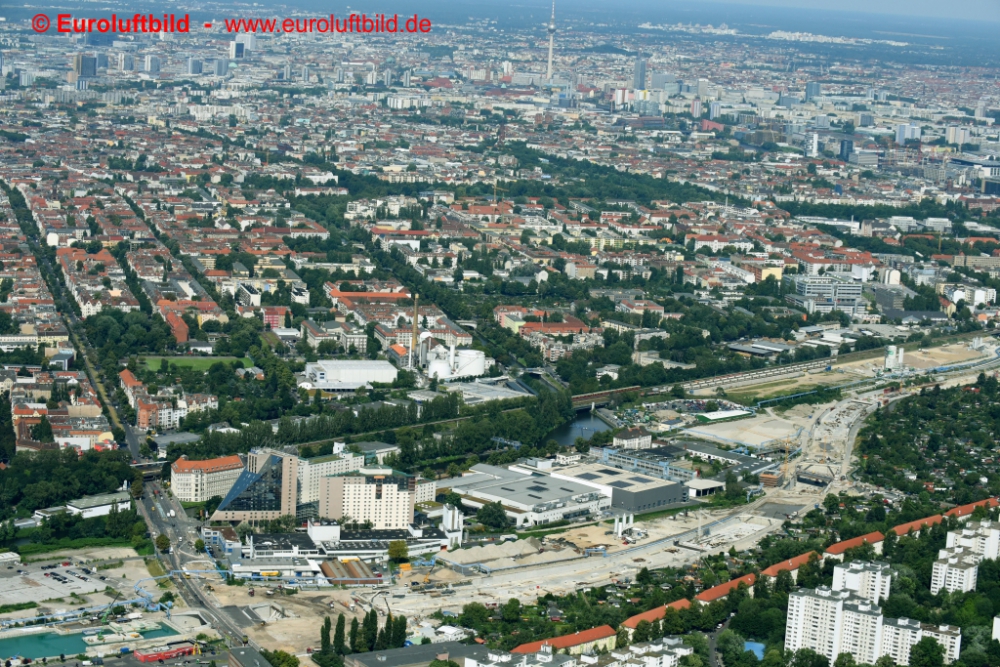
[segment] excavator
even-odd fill
[[[116,595],[100,617],[100,623],[103,625],[107,623],[108,616],[109,616],[117,600],[121,596],[121,591],[117,591]]]

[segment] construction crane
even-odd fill
[[[505,189],[498,187],[497,181],[495,178],[493,186],[493,199],[495,211],[497,209],[498,205],[497,193],[499,192],[503,193],[508,191]]]

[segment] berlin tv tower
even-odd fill
[[[547,27],[547,31],[549,36],[548,55],[547,80],[551,84],[553,77],[553,59],[554,35],[556,30],[555,19],[555,0],[552,1],[552,9],[550,21]]]

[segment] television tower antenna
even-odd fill
[[[554,35],[556,31],[555,18],[555,0],[552,3],[552,8],[550,21],[547,27],[547,31],[549,36],[548,53],[547,81],[551,84],[553,77],[553,61]]]

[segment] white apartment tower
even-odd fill
[[[933,564],[931,585],[930,589],[932,594],[936,595],[942,589],[952,592],[960,591],[965,592],[975,590],[978,572],[978,563],[982,558],[977,554],[971,552],[962,547],[953,547],[940,550],[938,559]]]
[[[300,459],[298,469],[298,478],[297,501],[299,505],[318,502],[320,498],[320,492],[321,480],[326,477],[358,471],[364,464],[365,456],[346,452],[317,457]]]
[[[355,473],[325,477],[320,480],[319,515],[323,518],[339,520],[347,518],[348,522],[371,523],[374,530],[405,529],[413,522],[414,505],[416,492],[416,478],[405,476],[387,468],[361,468]]]
[[[878,604],[889,596],[892,575],[890,564],[882,562],[871,563],[854,561],[845,565],[838,565],[834,567],[833,590],[838,591],[849,591],[874,604]]]
[[[824,586],[817,589],[801,589],[794,591],[789,595],[787,617],[785,649],[793,652],[805,647],[826,656],[832,662],[841,652],[841,639],[844,619],[843,604],[853,596],[847,591],[836,591]]]
[[[945,650],[945,662],[950,663],[958,659],[961,648],[961,634],[958,628],[951,626],[935,626],[904,618],[900,619],[884,618],[881,610],[873,600],[887,597],[891,574],[887,563],[853,563],[835,567],[835,583],[839,590],[827,587],[795,590],[789,596],[785,648],[794,652],[801,648],[809,648],[825,656],[832,663],[842,653],[851,654],[857,663],[873,664],[884,655],[889,655],[897,665],[909,665],[911,647],[925,637],[934,638]]]
[[[979,555],[983,559],[995,560],[1000,556],[1000,522],[983,521],[981,522],[971,522],[965,529],[948,531],[946,544],[947,548],[961,547],[969,552]]]

